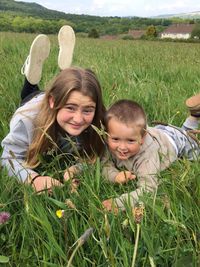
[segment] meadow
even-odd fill
[[[20,267],[35,266],[49,267],[68,266],[78,266],[82,267],[95,266],[101,267],[105,266],[172,267],[200,267],[200,174],[199,161],[191,162],[183,158],[159,175],[160,187],[154,196],[144,195],[143,200],[145,207],[143,217],[140,224],[135,222],[132,210],[129,206],[125,212],[121,212],[117,215],[105,212],[102,207],[101,202],[105,199],[133,190],[135,183],[131,182],[124,186],[119,186],[110,184],[104,180],[101,174],[101,165],[99,161],[89,166],[79,178],[81,182],[77,193],[72,193],[68,183],[62,189],[55,188],[51,196],[45,193],[38,195],[29,186],[18,183],[15,178],[8,177],[4,169],[0,169],[0,211],[5,211],[11,214],[10,219],[4,224],[0,224],[0,266]],[[155,119],[180,126],[188,114],[184,104],[186,98],[200,91],[200,44],[144,41],[109,40],[78,38],[76,42],[73,65],[90,68],[96,73],[101,83],[106,106],[121,98],[133,99],[142,104],[148,115],[149,126]],[[9,130],[9,122],[13,113],[20,103],[20,92],[24,78],[21,74],[20,70],[28,53],[30,45],[36,34],[0,33],[0,64],[1,68],[0,83],[0,141]],[[50,35],[51,43],[51,54],[45,63],[41,85],[42,89],[54,75],[58,73],[57,60],[58,48],[56,35]],[[93,232],[83,245],[80,236],[92,226]],[[45,166],[53,173],[59,172],[59,165],[54,161]],[[64,216],[60,219],[56,214],[56,210],[64,210]],[[70,204],[70,199],[74,205]]]

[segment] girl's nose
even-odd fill
[[[75,123],[79,124],[83,122],[83,117],[81,112],[77,111],[74,115],[73,120]]]

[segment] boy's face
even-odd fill
[[[121,160],[126,160],[135,155],[139,152],[143,139],[141,135],[141,126],[137,126],[137,124],[132,124],[128,125],[122,122],[121,122],[114,118],[111,118],[108,123],[108,135],[107,142],[110,152],[116,157]]]

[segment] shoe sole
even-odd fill
[[[186,100],[186,106],[190,109],[197,109],[199,108],[200,110],[200,94],[198,94],[196,95],[191,97]]]
[[[75,34],[71,26],[66,25],[60,28],[58,35],[59,50],[58,61],[58,65],[60,69],[61,70],[65,69],[71,66],[72,58],[73,58],[73,54],[75,43]]]
[[[49,37],[43,34],[39,34],[34,40],[31,46],[29,56],[29,66],[26,75],[27,80],[32,84],[38,84],[41,78],[42,73],[42,69],[44,61],[45,61],[49,54],[50,50],[50,42]]]

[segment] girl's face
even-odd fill
[[[96,104],[92,99],[88,96],[83,95],[81,92],[76,91],[72,91],[70,94],[65,106],[60,109],[57,114],[57,121],[59,125],[64,131],[70,135],[75,136],[77,136],[81,134],[92,122],[95,114]],[[50,105],[51,107],[51,102]]]

